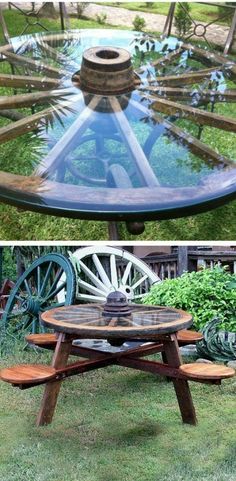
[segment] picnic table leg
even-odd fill
[[[39,426],[49,424],[51,423],[56,405],[58,396],[60,391],[61,383],[63,381],[56,381],[54,382],[50,382],[46,384],[43,396],[39,413],[37,419],[36,425]],[[52,363],[52,367],[58,369],[66,366],[68,358],[70,354],[71,348],[71,340],[68,339],[64,333],[60,333],[58,339],[53,358]]]
[[[177,398],[183,422],[188,424],[197,425],[197,420],[195,410],[189,386],[188,381],[173,378],[172,381],[173,382]],[[167,362],[169,366],[178,368],[182,363],[182,361],[179,349],[177,338],[175,334],[171,334],[169,340],[163,341],[165,355]]]

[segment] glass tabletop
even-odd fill
[[[12,39],[9,45],[0,47],[2,59],[0,66],[0,145],[0,200],[28,209],[71,217],[114,220],[130,220],[138,213],[139,219],[166,218],[190,214],[219,205],[235,197],[236,187],[236,150],[234,135],[236,131],[235,105],[236,93],[235,86],[236,65],[231,59],[196,46],[181,42],[174,38],[160,40],[146,34],[126,31],[100,29],[29,35]],[[222,142],[222,134],[227,131],[227,142]]]
[[[135,304],[129,304],[130,315],[119,315],[114,314],[110,315],[104,314],[104,304],[88,304],[86,305],[79,305],[60,307],[43,312],[40,317],[43,325],[59,331],[77,335],[83,338],[140,338],[151,339],[157,335],[176,332],[181,329],[190,327],[192,323],[192,316],[188,313],[174,308],[155,306],[146,306]]]

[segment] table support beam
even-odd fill
[[[182,418],[183,422],[188,424],[197,425],[197,420],[195,410],[189,386],[188,381],[180,379],[172,379],[174,386]],[[179,350],[178,343],[176,335],[172,334],[169,340],[163,340],[164,350],[169,367],[179,368],[182,363],[181,356]]]
[[[51,423],[57,402],[62,380],[46,384],[42,401],[36,424],[38,426],[49,424]],[[55,369],[59,369],[65,367],[71,350],[71,341],[62,333],[60,333],[58,339],[53,358],[52,365]]]

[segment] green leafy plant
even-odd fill
[[[223,322],[218,326],[232,332],[236,332],[236,275],[231,275],[226,269],[217,266],[212,269],[204,269],[197,272],[185,273],[176,279],[166,280],[159,284],[154,285],[143,301],[145,304],[170,306],[188,311],[193,315],[193,324],[195,328],[201,330],[206,323],[214,318],[219,318]]]
[[[105,24],[107,18],[107,14],[103,13],[99,14],[97,14],[96,17],[96,19],[98,23],[103,25],[104,24]]]
[[[178,36],[182,37],[189,33],[192,23],[190,16],[191,7],[189,3],[184,3],[183,7],[182,4],[178,2],[175,17],[175,28],[176,26]]]
[[[141,31],[145,28],[146,24],[145,20],[144,18],[139,16],[140,15],[136,15],[132,23],[133,23],[133,27],[135,28],[132,28],[136,31]]]

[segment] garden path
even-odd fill
[[[116,26],[121,26],[133,28],[133,21],[136,15],[138,15],[144,19],[149,31],[156,31],[162,33],[166,19],[165,15],[135,11],[131,11],[121,7],[114,7],[96,3],[88,3],[84,11],[84,16],[87,18],[97,20],[97,16],[104,14],[106,15],[106,23]],[[227,36],[229,30],[227,26],[212,24],[207,28],[207,38],[209,42],[218,46],[223,47],[225,43]],[[76,14],[76,7],[74,2],[66,2],[66,6],[68,15]],[[24,9],[28,10],[32,7],[30,2],[21,2],[20,7]],[[36,9],[42,4],[38,2],[35,2]],[[172,32],[174,35],[177,31],[173,25]],[[234,51],[236,51],[236,42],[234,42]],[[58,3],[54,3],[57,10],[58,8]],[[203,21],[201,25],[207,25]],[[7,9],[7,3],[4,5]]]

